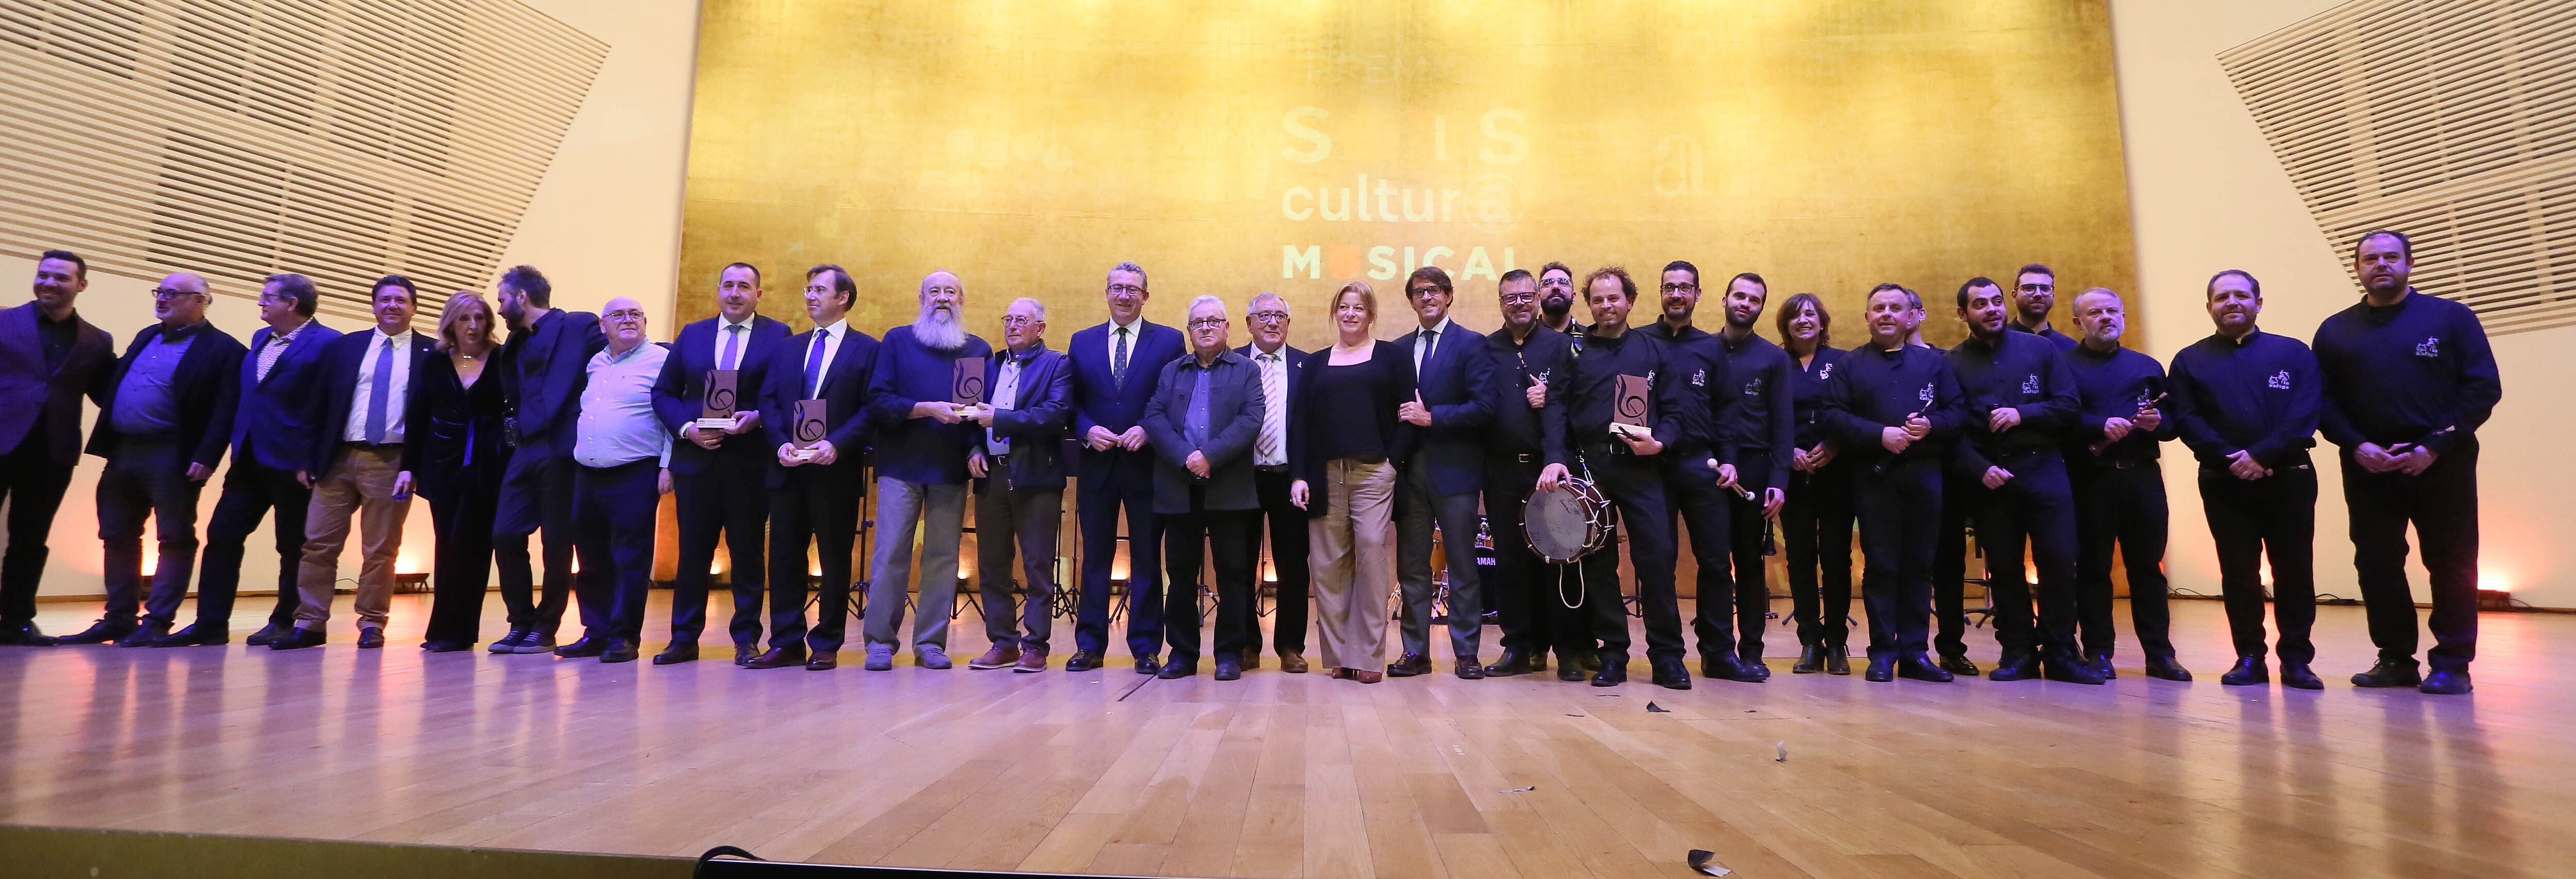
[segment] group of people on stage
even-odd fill
[[[2412,291],[2407,237],[2375,230],[2354,245],[2364,300],[2324,322],[2312,347],[2258,330],[2261,284],[2246,271],[2220,271],[2205,288],[2214,332],[2165,366],[2124,346],[2125,301],[2097,286],[2071,300],[2079,338],[2051,327],[2056,277],[2041,264],[1959,285],[1954,302],[1969,337],[1946,352],[1923,343],[1924,297],[1895,283],[1869,291],[1861,345],[1831,347],[1832,315],[1813,293],[1786,297],[1774,317],[1781,345],[1756,334],[1770,291],[1757,273],[1728,279],[1715,332],[1694,325],[1702,277],[1688,261],[1665,265],[1650,301],[1623,268],[1510,270],[1496,284],[1503,327],[1481,334],[1451,321],[1452,278],[1428,265],[1405,278],[1401,336],[1381,340],[1379,292],[1352,280],[1329,300],[1332,345],[1310,352],[1288,345],[1289,304],[1267,291],[1244,302],[1240,345],[1224,300],[1196,296],[1178,329],[1145,321],[1146,271],[1122,262],[1105,276],[1107,319],[1049,348],[1047,306],[1021,297],[1001,312],[999,347],[968,331],[963,281],[943,270],[920,281],[917,319],[874,338],[848,324],[858,287],[836,264],[805,272],[806,333],[759,313],[763,275],[745,262],[720,271],[716,315],[652,344],[641,305],[620,296],[595,315],[553,308],[546,276],[526,265],[445,301],[434,335],[412,329],[419,291],[399,274],[375,282],[372,328],[344,333],[316,322],[314,282],[294,273],[267,277],[248,347],[206,321],[207,281],[173,273],[152,292],[157,317],[123,351],[74,312],[87,265],[69,251],[42,255],[30,304],[0,312],[0,492],[11,508],[0,576],[0,644],[224,645],[247,538],[273,509],[281,566],[276,609],[250,642],[283,651],[325,644],[340,557],[358,523],[357,646],[381,647],[409,495],[427,498],[438,538],[425,650],[464,651],[478,644],[487,574],[497,567],[509,628],[488,650],[623,662],[639,658],[659,494],[678,495],[677,579],[664,664],[696,660],[718,540],[731,558],[735,662],[751,668],[838,666],[864,494],[878,502],[862,632],[866,669],[945,668],[966,505],[973,503],[987,650],[969,668],[1048,669],[1057,528],[1068,477],[1076,477],[1081,571],[1069,672],[1105,666],[1118,541],[1128,541],[1125,644],[1138,673],[1237,679],[1264,651],[1253,597],[1266,534],[1279,593],[1271,647],[1283,672],[1305,673],[1310,596],[1321,664],[1360,683],[1433,672],[1435,601],[1445,587],[1448,654],[1463,679],[1543,673],[1605,687],[1625,682],[1631,648],[1616,548],[1625,543],[1655,684],[1691,686],[1675,578],[1682,533],[1698,561],[1694,637],[1704,678],[1765,680],[1766,544],[1778,524],[1801,649],[1792,672],[1846,674],[1853,524],[1863,552],[1869,681],[1977,675],[1962,640],[1967,531],[1982,551],[2001,657],[1988,678],[2100,684],[2113,675],[2112,558],[2123,559],[2146,675],[2190,681],[2168,637],[2161,443],[2179,437],[2195,458],[2238,656],[2223,684],[2267,684],[2266,586],[2283,684],[2313,690],[2315,432],[2336,444],[2377,663],[2355,685],[2467,693],[2476,637],[2476,432],[2502,394],[2481,324],[2466,306]],[[31,623],[51,519],[82,451],[106,459],[97,487],[107,615],[84,632],[51,638]],[[1521,537],[1534,493],[1596,491],[1616,519],[1588,555],[1551,563]],[[2430,675],[2418,673],[2415,607],[2404,569],[2412,523],[2432,580]],[[228,451],[233,461],[205,534],[195,622],[173,629],[198,556],[197,497]],[[1196,584],[1214,569],[1213,645],[1203,642]],[[1499,657],[1484,662],[1482,607],[1500,613]],[[145,594],[140,540],[149,517],[160,551]],[[1489,525],[1495,565],[1465,564],[1482,525]],[[807,620],[808,549],[819,557],[819,613]],[[576,597],[582,636],[557,644],[568,595]],[[1385,645],[1390,596],[1400,596],[1398,651]],[[86,445],[78,437],[84,395],[101,410]],[[1456,560],[1435,577],[1435,532]]]

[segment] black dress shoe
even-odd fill
[[[1506,648],[1497,662],[1484,668],[1484,674],[1489,677],[1505,677],[1531,674],[1539,670],[1533,666],[1531,653],[1515,648]]]
[[[1863,677],[1867,682],[1892,682],[1895,678],[1895,662],[1893,656],[1874,656],[1870,660]]]
[[[1543,649],[1529,652],[1530,667],[1533,673],[1544,672],[1548,670],[1548,653]]]
[[[1609,687],[1623,685],[1628,677],[1624,661],[1617,663],[1604,663],[1600,670],[1591,677],[1591,685],[1595,687]]]
[[[2148,678],[2179,682],[2189,682],[2193,680],[2191,673],[2170,656],[2148,656],[2145,662],[2144,672]]]
[[[639,651],[633,644],[620,640],[611,640],[599,655],[599,661],[608,664],[633,662],[639,658]]]
[[[1703,655],[1701,676],[1706,678],[1748,683],[1762,683],[1767,677],[1746,666],[1739,657],[1728,654]]]
[[[273,621],[245,638],[245,644],[252,647],[266,646],[286,631]]]
[[[2070,652],[2062,652],[2042,659],[2043,676],[2045,680],[2088,685],[2102,685],[2108,681],[2090,665]]]
[[[667,646],[665,650],[655,655],[652,661],[654,665],[668,665],[698,660],[699,656],[698,646],[693,642],[675,642]]]
[[[1951,672],[1955,676],[1971,677],[1978,676],[1981,672],[1977,665],[1963,654],[1946,654],[1941,657],[1938,664],[1943,670]]]
[[[154,620],[139,625],[116,641],[117,646],[127,648],[141,648],[153,646],[157,641],[170,633],[169,623]]]
[[[1454,670],[1457,677],[1469,680],[1481,680],[1488,676],[1485,667],[1473,656],[1459,657],[1455,664]]]
[[[2472,692],[2473,688],[2469,673],[2465,670],[2456,670],[2436,669],[2420,684],[2419,691],[2426,694],[2441,695],[2462,695]]]
[[[735,648],[734,664],[738,666],[746,665],[758,656],[760,652],[756,645],[744,644],[737,644]]]
[[[461,652],[470,650],[472,646],[469,642],[447,640],[424,641],[420,646],[423,651],[429,653],[438,653]]]
[[[1846,676],[1851,674],[1846,647],[1837,646],[1829,649],[1825,659],[1825,670],[1829,675]],[[1973,676],[1976,673],[1972,670],[1969,675]]]
[[[74,645],[103,644],[123,638],[137,627],[136,622],[130,619],[121,621],[102,618],[83,631],[69,635],[59,636],[53,639],[56,645]]]
[[[2040,658],[2034,653],[2013,653],[2000,659],[1997,667],[1986,675],[1990,681],[2019,681],[2041,679]],[[1944,657],[1943,664],[1944,670],[1951,670],[1949,664],[1949,657]]]
[[[1802,646],[1799,658],[1791,667],[1792,674],[1811,674],[1823,671],[1823,650],[1817,646],[1811,644]]]
[[[2281,681],[2285,687],[2307,690],[2324,690],[2325,684],[2306,664],[2285,662],[2282,668]]]
[[[767,669],[797,667],[805,664],[807,650],[801,642],[783,647],[774,647],[742,664],[745,668],[758,669]]]
[[[1214,661],[1214,678],[1219,681],[1235,681],[1241,678],[1243,671],[1241,660],[1220,656]]]
[[[287,632],[281,633],[267,645],[270,650],[290,650],[317,647],[327,643],[327,634],[320,630],[303,628],[299,626]]]
[[[1192,677],[1196,672],[1196,659],[1183,659],[1176,657],[1169,661],[1161,663],[1155,675],[1158,679],[1171,680]]]
[[[511,654],[520,643],[531,634],[527,631],[518,629],[511,629],[503,636],[487,645],[487,652],[494,654]]]
[[[2263,656],[2241,656],[2235,665],[2219,679],[2222,686],[2258,686],[2270,683],[2270,676],[2267,664]]]
[[[55,639],[42,633],[32,622],[21,622],[0,627],[0,646],[53,646]]]
[[[1596,653],[1586,653],[1580,657],[1581,667],[1586,674],[1597,674],[1604,667],[1604,661],[1600,655]]]
[[[1386,668],[1385,674],[1390,677],[1407,677],[1428,674],[1433,670],[1432,661],[1420,654],[1407,653]]]
[[[553,650],[555,655],[561,658],[590,658],[600,656],[606,649],[605,639],[585,636],[571,643],[562,645]]]
[[[1101,659],[1098,653],[1085,650],[1077,650],[1068,656],[1065,666],[1065,672],[1079,672],[1097,669],[1101,666]]]
[[[1161,660],[1155,655],[1137,656],[1134,663],[1134,671],[1140,675],[1158,675],[1163,666]]]
[[[837,651],[814,650],[803,665],[804,669],[810,671],[827,671],[837,668]]]
[[[1752,677],[1752,682],[1758,682],[1767,681],[1772,675],[1772,671],[1761,656],[1742,656],[1739,663]]]
[[[381,628],[375,627],[362,627],[359,631],[359,637],[356,646],[363,649],[380,649],[385,646],[386,641]]]
[[[1687,664],[1680,656],[1667,659],[1650,662],[1653,683],[1658,686],[1675,690],[1688,690],[1692,688],[1692,682],[1687,669]]]
[[[2422,683],[2418,667],[2413,661],[2402,661],[2382,659],[2371,670],[2352,676],[2352,682],[2356,687],[2371,688],[2416,687]]]
[[[1556,677],[1561,681],[1568,682],[1580,682],[1586,680],[1588,676],[1583,670],[1580,663],[1559,661]]]
[[[2117,678],[2117,673],[2112,663],[2111,657],[2107,653],[2088,657],[2084,663],[2098,676],[2106,680],[2112,680]]]
[[[1897,663],[1896,669],[1897,676],[1909,680],[1946,683],[1955,681],[1956,675],[1941,668],[1927,656],[1918,655],[1900,659]]]
[[[229,640],[229,630],[220,623],[200,622],[181,628],[158,639],[150,646],[159,647],[206,646],[227,644]]]

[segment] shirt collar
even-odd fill
[[[388,335],[383,332],[380,326],[371,329],[371,333],[379,337],[392,341],[408,341],[414,331],[407,327],[399,334]]]
[[[1188,368],[1212,370],[1215,366],[1229,362],[1240,363],[1248,362],[1245,357],[1232,348],[1221,349],[1217,359],[1203,367],[1195,349],[1185,353],[1180,361]]]
[[[1013,351],[1005,347],[1000,353],[1006,361],[1014,365],[1025,366],[1031,360],[1047,349],[1042,339],[1024,351]]]
[[[717,317],[717,331],[720,336],[730,328],[734,327],[753,328],[759,315],[755,314],[750,318],[739,322],[726,320],[720,313]]]
[[[1423,330],[1428,329],[1434,331],[1439,339],[1448,339],[1454,326],[1450,318],[1445,315],[1438,324],[1427,328],[1417,325],[1413,333],[1418,337]]]
[[[165,327],[161,328],[160,337],[164,342],[177,342],[189,340],[201,330],[209,325],[211,321],[201,319],[184,327],[174,330]]]
[[[613,365],[633,358],[645,348],[655,344],[647,339],[630,348],[622,355],[615,352],[614,347],[604,347],[600,352],[601,362]]]
[[[1274,358],[1279,362],[1284,363],[1288,355],[1289,346],[1283,341],[1277,350],[1266,352],[1262,351],[1257,343],[1251,343],[1247,346],[1253,353],[1253,358],[1270,357]]]
[[[847,324],[846,317],[829,326],[820,328],[832,338],[843,338],[846,334]]]
[[[1136,320],[1123,324],[1116,321],[1114,316],[1111,321],[1111,331],[1113,335],[1120,330],[1128,330],[1132,336],[1141,336],[1141,327],[1145,322],[1140,311]]]

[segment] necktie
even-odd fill
[[[1273,352],[1259,355],[1262,367],[1264,402],[1265,406],[1262,430],[1258,441],[1257,461],[1265,466],[1280,463],[1279,452],[1284,433],[1285,410],[1284,367],[1280,357]]]
[[[1423,329],[1420,334],[1420,342],[1417,347],[1418,354],[1416,365],[1417,377],[1426,363],[1430,362],[1436,350],[1436,344],[1438,332],[1432,329]]]
[[[365,429],[366,441],[371,444],[383,444],[387,432],[388,406],[392,381],[394,339],[378,335],[379,346],[370,387],[370,398]]]
[[[284,349],[292,340],[292,333],[286,334],[273,334],[267,345],[263,346],[258,360],[256,381],[264,381],[282,355]]]
[[[829,336],[828,330],[819,328],[814,332],[814,339],[805,368],[805,381],[810,393],[819,397],[824,357]]]
[[[1129,362],[1129,328],[1120,326],[1117,330],[1117,337],[1113,355],[1112,369],[1113,373],[1113,385],[1122,390]]]
[[[744,328],[740,323],[726,326],[727,337],[718,368],[730,370],[738,368],[739,360],[741,332]]]

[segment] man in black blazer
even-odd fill
[[[59,644],[92,644],[119,638],[121,646],[149,647],[168,634],[179,604],[186,596],[198,545],[195,528],[199,494],[228,447],[243,346],[204,319],[211,297],[202,276],[175,272],[151,292],[158,323],[144,328],[109,371],[108,394],[86,451],[107,460],[96,493],[107,595],[105,616],[86,631],[58,639]],[[148,602],[142,602],[142,534],[148,517],[157,531],[158,558]],[[146,618],[137,623],[138,601]]]
[[[551,654],[571,584],[575,544],[573,447],[579,399],[590,358],[608,345],[597,315],[551,308],[551,284],[535,267],[523,265],[506,270],[497,284],[497,309],[511,331],[500,360],[506,396],[505,432],[514,448],[497,503],[494,544],[501,596],[508,611],[510,632],[488,646],[489,653]],[[528,535],[542,529],[542,595],[531,595],[538,587],[527,553]],[[584,621],[604,631],[606,620]]]
[[[1195,298],[1186,316],[1193,352],[1162,367],[1157,390],[1141,422],[1156,453],[1154,509],[1165,523],[1164,553],[1169,581],[1162,621],[1172,652],[1157,674],[1166,680],[1194,676],[1200,651],[1196,585],[1207,545],[1213,543],[1217,598],[1214,657],[1216,679],[1233,681],[1241,676],[1242,632],[1249,626],[1260,522],[1251,451],[1263,424],[1264,398],[1258,373],[1247,358],[1227,348],[1228,324],[1223,301],[1206,295]]]
[[[226,644],[248,537],[275,508],[274,546],[279,556],[277,598],[268,623],[245,640],[250,646],[264,646],[291,627],[300,598],[297,576],[311,489],[296,478],[317,439],[309,401],[321,393],[321,355],[326,343],[342,334],[312,319],[319,293],[309,277],[282,273],[266,278],[258,305],[267,326],[256,332],[234,380],[240,390],[230,432],[233,459],[207,530],[200,569],[196,621],[154,643],[166,647]]]
[[[1109,271],[1105,289],[1110,321],[1075,333],[1066,351],[1073,370],[1074,432],[1083,449],[1079,456],[1077,512],[1082,542],[1081,592],[1075,632],[1076,652],[1067,659],[1066,671],[1077,672],[1100,668],[1105,661],[1112,569],[1118,551],[1119,512],[1125,509],[1130,563],[1127,608],[1127,640],[1139,674],[1156,674],[1161,643],[1162,579],[1155,563],[1163,530],[1154,509],[1153,453],[1144,449],[1149,439],[1138,423],[1157,388],[1162,366],[1183,356],[1186,347],[1178,330],[1145,322],[1141,313],[1150,293],[1145,272],[1134,263],[1121,263]]]
[[[827,263],[808,270],[804,297],[814,330],[788,338],[772,358],[759,399],[767,446],[779,467],[768,469],[771,531],[767,567],[771,623],[769,650],[742,663],[746,668],[778,668],[799,665],[815,671],[835,668],[848,617],[852,552],[866,486],[863,459],[868,437],[864,406],[877,352],[877,340],[848,326],[846,314],[858,297],[855,282],[842,267]],[[809,544],[819,558],[821,598],[810,639],[804,615]],[[794,419],[799,401],[822,400],[822,423],[802,426]]]
[[[683,327],[652,393],[657,414],[676,436],[670,463],[678,524],[678,551],[669,647],[653,659],[656,666],[694,660],[705,623],[709,571],[718,537],[723,537],[730,562],[734,610],[728,626],[738,665],[757,654],[765,576],[769,472],[776,467],[774,447],[768,443],[757,401],[771,362],[789,334],[785,324],[755,312],[762,294],[760,271],[751,264],[736,262],[721,270],[718,293],[719,315]],[[719,370],[733,371],[734,400],[725,406],[736,413],[729,427],[701,427],[709,375]]]
[[[394,574],[412,494],[401,460],[411,382],[437,354],[432,339],[411,329],[417,293],[412,281],[400,275],[386,275],[372,286],[371,298],[376,324],[371,332],[348,334],[330,341],[323,350],[320,389],[312,401],[316,439],[299,479],[313,488],[306,521],[306,539],[298,577],[299,601],[293,630],[281,634],[267,646],[274,651],[323,645],[338,575],[338,562],[355,518],[359,518],[364,542],[355,600],[360,648],[382,648]]]
[[[6,553],[0,557],[0,644],[46,646],[53,642],[33,625],[34,601],[46,563],[49,531],[80,454],[81,396],[104,403],[106,369],[114,358],[112,337],[78,317],[73,303],[86,286],[86,266],[81,257],[68,251],[48,250],[40,256],[33,282],[34,301],[0,312],[0,450],[0,499],[8,508]]]
[[[1474,680],[1486,676],[1478,656],[1485,601],[1474,556],[1484,464],[1483,435],[1493,418],[1482,391],[1493,378],[1482,335],[1448,320],[1454,288],[1445,270],[1423,265],[1408,277],[1405,295],[1420,323],[1401,343],[1416,365],[1416,399],[1400,407],[1400,460],[1395,502],[1399,581],[1404,603],[1399,625],[1405,652],[1386,672],[1399,678],[1431,672],[1429,626],[1435,589],[1431,559],[1434,526],[1444,537],[1449,585],[1448,623],[1457,676]]]
[[[1579,575],[1614,582],[1618,572],[1615,552],[1595,552],[1574,565],[1549,565],[1536,555],[1525,536],[1525,508],[1544,466],[1569,463],[1564,424],[1568,406],[1555,389],[1568,379],[1573,339],[1544,325],[1538,280],[1525,268],[1506,271],[1496,286],[1504,326],[1484,339],[1494,379],[1485,391],[1495,417],[1486,451],[1485,503],[1496,560],[1494,576],[1485,582],[1500,614],[1502,656],[1484,670],[1488,676],[1517,676],[1546,670],[1546,656],[1552,647],[1560,653],[1560,680],[1579,681],[1585,679],[1584,660],[1596,656],[1587,643],[1589,620],[1575,609],[1565,607],[1557,587]]]
[[[970,669],[1012,668],[1022,674],[1046,670],[1051,626],[1050,599],[1057,587],[1053,573],[1066,472],[1063,450],[1071,409],[1071,374],[1066,357],[1045,347],[1046,309],[1037,299],[1022,298],[1012,302],[1002,319],[1006,350],[989,359],[985,379],[987,403],[972,410],[966,419],[984,428],[967,464],[974,488],[979,587],[991,650],[968,663]],[[1015,546],[1026,595],[1025,610],[1015,617],[1010,575]]]
[[[1301,364],[1309,354],[1286,344],[1292,316],[1285,300],[1267,290],[1253,297],[1247,308],[1247,325],[1253,341],[1235,351],[1255,364],[1263,394],[1264,420],[1254,446],[1255,483],[1260,503],[1260,515],[1266,523],[1276,584],[1276,610],[1273,643],[1284,672],[1305,673],[1310,668],[1302,655],[1309,618],[1308,514],[1291,500],[1290,489],[1297,477],[1291,470],[1291,442],[1303,442],[1303,437],[1290,437],[1290,405],[1303,382]],[[1244,633],[1244,667],[1257,669],[1262,637],[1258,620],[1248,614]]]

